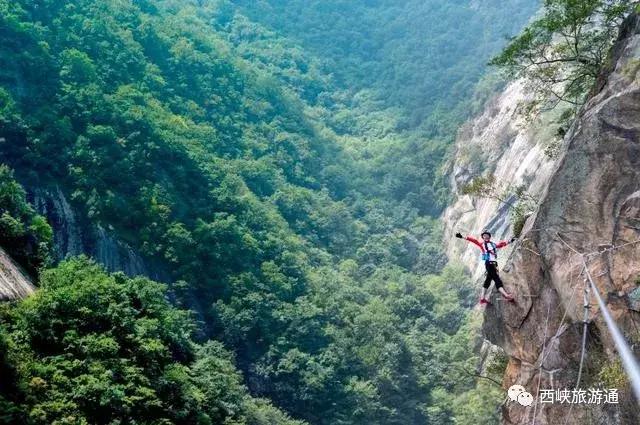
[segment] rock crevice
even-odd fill
[[[542,142],[529,125],[518,121],[516,104],[527,99],[518,82],[512,83],[484,114],[470,125],[471,129],[461,133],[451,182],[454,192],[481,172],[464,165],[464,150],[475,145],[484,147],[481,156],[498,180],[521,184],[539,199],[536,210],[526,220],[520,240],[514,245],[501,271],[505,286],[517,292],[517,303],[496,302],[485,310],[483,329],[484,337],[505,351],[509,359],[503,382],[504,389],[515,383],[522,385],[536,396],[537,389],[572,389],[576,386],[582,351],[585,276],[583,272],[582,253],[587,253],[589,271],[614,318],[638,357],[640,349],[640,242],[640,196],[640,19],[634,15],[625,22],[620,38],[613,49],[610,64],[597,82],[594,91],[565,136],[557,160],[550,160],[543,155]],[[620,404],[584,405],[539,404],[528,408],[509,401],[503,405],[503,424],[531,423],[535,416],[535,424],[638,424],[640,418],[614,346],[595,299],[589,293],[585,359],[579,386],[585,389],[592,387],[617,388],[620,393]],[[461,259],[479,278],[482,271],[474,248],[458,242],[452,237],[456,230],[477,232],[489,225],[498,237],[508,237],[511,231],[507,213],[500,209],[498,201],[460,196],[442,215],[447,231],[449,258]],[[505,144],[499,133],[507,135],[510,141]]]
[[[505,284],[520,294],[535,292],[540,295],[532,300],[529,313],[522,319],[523,304],[528,307],[529,301],[502,305],[485,313],[484,332],[488,339],[504,348],[510,359],[504,385],[521,384],[532,391],[538,388],[571,388],[575,387],[581,352],[584,279],[582,253],[587,253],[589,271],[619,325],[632,346],[640,347],[640,315],[630,307],[640,274],[640,245],[633,242],[639,240],[640,184],[640,84],[637,74],[629,75],[628,69],[640,56],[640,37],[638,24],[633,24],[634,31],[627,31],[614,50],[620,54],[601,86],[601,90],[588,101],[567,137],[565,149],[550,178],[536,213],[528,219],[523,231],[523,245],[531,249],[516,249],[511,259],[510,272],[504,275]],[[618,382],[621,400],[619,405],[576,405],[570,410],[554,404],[538,404],[535,422],[542,425],[559,423],[578,424],[634,424],[640,422],[635,402],[622,377]],[[583,388],[611,385],[606,379],[608,369],[619,360],[594,298],[589,296],[586,360],[580,384]],[[505,424],[527,423],[532,417],[531,410],[513,403],[503,405],[503,420]],[[555,369],[553,380],[542,369]],[[522,324],[514,328],[513,322]]]

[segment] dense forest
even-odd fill
[[[474,290],[464,270],[443,256],[437,216],[448,199],[443,164],[457,127],[489,95],[496,82],[484,77],[486,61],[535,13],[534,1],[298,1],[78,0],[0,0],[0,213],[0,243],[37,281],[40,290],[26,301],[0,304],[0,422],[42,424],[354,424],[493,423],[499,390],[474,376],[476,323],[470,311]],[[85,256],[56,262],[52,242],[56,229],[28,203],[33,189],[60,187],[85,223],[102,226],[167,273],[166,283],[108,272]]]

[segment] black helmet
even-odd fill
[[[487,230],[483,230],[483,233],[482,231],[481,236],[484,236],[485,234],[489,235],[490,238],[493,235]]]

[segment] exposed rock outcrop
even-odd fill
[[[69,256],[85,254],[93,258],[99,263],[103,264],[108,271],[121,271],[131,276],[146,276],[158,281],[169,282],[169,277],[161,266],[148,267],[147,263],[140,253],[130,246],[117,238],[114,233],[110,232],[99,225],[94,225],[78,216],[77,212],[68,201],[60,187],[56,187],[47,189],[41,188],[30,190],[30,198],[39,214],[44,215],[54,230],[54,261],[60,261]]]
[[[442,218],[445,225],[445,240],[447,255],[461,261],[470,268],[477,278],[483,271],[479,259],[479,253],[475,246],[456,242],[452,237],[457,230],[478,236],[483,229],[490,229],[496,239],[510,237],[509,207],[496,199],[473,197],[461,194],[461,187],[480,175],[488,173],[494,175],[499,192],[510,187],[523,185],[531,196],[537,196],[542,193],[553,168],[553,161],[545,153],[545,138],[549,137],[544,131],[544,125],[540,124],[533,125],[525,120],[520,110],[523,103],[527,101],[527,95],[523,82],[517,81],[508,85],[504,91],[487,105],[483,114],[466,124],[460,132],[456,145],[457,151],[452,166],[450,183],[457,198],[444,212]]]
[[[576,385],[582,350],[584,277],[581,253],[590,253],[588,267],[611,312],[637,355],[640,351],[640,244],[633,243],[640,240],[640,25],[637,17],[627,21],[615,49],[611,67],[598,83],[597,91],[585,106],[567,136],[556,164],[545,158],[540,142],[531,128],[518,121],[514,111],[525,96],[518,82],[511,84],[486,112],[474,121],[468,132],[461,134],[457,158],[483,159],[500,181],[525,185],[529,192],[541,198],[537,210],[525,223],[522,240],[510,254],[502,276],[505,284],[518,294],[517,304],[498,302],[486,309],[483,331],[488,340],[504,349],[509,359],[503,382],[505,389],[514,384],[521,384],[535,396],[534,406],[527,407],[508,401],[503,406],[503,424],[640,424],[639,413],[621,370],[615,348],[592,294],[587,294],[588,310],[586,353],[580,387],[619,388],[619,404],[578,404],[540,403],[538,389],[573,389]],[[510,233],[506,208],[501,208],[497,201],[460,196],[444,215],[449,240],[455,230],[474,231],[489,227],[500,237]],[[449,242],[448,255],[461,259],[479,275],[477,252],[461,243]],[[455,190],[482,170],[473,169],[473,161],[462,160],[454,169],[452,184]]]
[[[72,256],[82,254],[85,250],[80,227],[74,211],[64,195],[60,187],[57,186],[50,190],[37,189],[33,191],[33,204],[38,213],[46,217],[54,231],[54,255],[57,262],[69,255]]]
[[[615,50],[614,67],[606,77],[600,91],[586,104],[568,136],[565,148],[536,213],[526,222],[523,248],[514,253],[510,270],[505,279],[518,293],[532,295],[514,304],[501,305],[486,312],[484,330],[489,339],[503,347],[511,358],[504,386],[517,382],[532,390],[540,384],[541,388],[572,388],[575,384],[581,351],[583,306],[582,299],[583,280],[581,255],[573,252],[590,253],[588,264],[589,270],[613,315],[638,355],[640,316],[633,302],[640,270],[640,245],[633,242],[640,240],[640,89],[640,21],[633,16]],[[626,388],[619,388],[622,392],[619,405],[574,406],[571,412],[565,406],[542,404],[538,406],[536,424],[568,423],[573,424],[600,423],[640,423],[637,406]],[[594,298],[590,297],[586,374],[579,385],[586,387],[599,385],[618,357]],[[516,404],[507,404],[504,410],[504,423],[522,423],[532,417],[531,411]],[[620,249],[606,250],[621,245]]]
[[[6,301],[24,298],[32,293],[35,289],[29,277],[13,259],[0,247],[0,301]]]
[[[566,137],[556,164],[545,163],[535,145],[526,153],[516,148],[523,137],[520,132],[501,148],[497,159],[488,157],[497,174],[507,179],[519,179],[516,169],[522,169],[529,188],[541,194],[537,210],[525,223],[522,240],[511,254],[502,276],[506,286],[514,289],[519,296],[515,304],[498,302],[486,309],[483,331],[486,338],[504,349],[509,359],[503,382],[504,389],[518,383],[537,396],[539,389],[573,389],[576,385],[582,350],[584,283],[582,253],[588,253],[588,268],[601,294],[636,355],[640,355],[640,242],[640,205],[640,20],[634,16],[626,22],[614,52],[611,66],[598,82],[593,96],[583,108]],[[618,404],[591,403],[573,404],[539,403],[539,397],[530,408],[508,401],[503,405],[503,424],[640,424],[637,402],[630,393],[616,350],[593,295],[588,293],[585,361],[579,387],[586,389],[593,387],[616,388],[620,391]],[[460,197],[444,216],[450,235],[455,229],[476,230],[494,223],[500,236],[509,233],[505,215],[493,201]],[[450,243],[448,255],[459,257],[475,269],[473,253],[461,244]],[[499,98],[494,118],[500,123],[501,111],[509,111],[500,99],[507,99],[515,83]],[[467,178],[463,168],[454,173],[454,187]],[[497,134],[490,123],[469,139],[473,143],[476,134]],[[527,154],[535,158],[539,167],[531,169],[526,166]]]
[[[52,255],[55,262],[60,261],[70,256],[85,254],[93,258],[110,272],[121,271],[131,276],[146,276],[157,281],[170,282],[169,275],[162,266],[147,267],[147,261],[133,248],[117,239],[113,233],[109,232],[99,225],[91,225],[80,219],[74,209],[67,200],[62,190],[57,186],[52,189],[34,189],[29,192],[29,197],[37,212],[45,216],[54,230],[54,247]],[[22,299],[34,292],[35,287],[28,274],[0,247],[0,301]]]

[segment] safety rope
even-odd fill
[[[640,239],[633,241],[629,242],[616,246],[612,246],[608,248],[606,248],[602,250],[596,251],[589,253],[583,254],[588,258],[592,256],[602,255],[608,252],[614,251],[623,248],[627,246],[636,244],[640,243]]]
[[[555,236],[568,248],[580,257],[583,265],[583,271],[586,275],[583,302],[584,313],[583,324],[583,332],[581,358],[576,387],[579,385],[586,353],[586,332],[588,327],[589,307],[589,295],[590,289],[594,293],[606,325],[610,332],[620,356],[626,372],[629,377],[636,398],[640,401],[640,367],[623,335],[608,309],[589,271],[587,260],[592,257],[615,251],[628,246],[640,243],[640,239],[604,249],[588,253],[584,253],[579,251],[573,247],[562,238],[558,232],[555,232]],[[531,229],[527,233],[535,231],[546,232],[551,232],[546,229]],[[546,340],[546,326],[545,328],[545,341],[543,341],[543,361],[546,356],[544,352]],[[561,326],[567,311],[565,309],[565,315],[560,323]]]
[[[589,253],[580,252],[564,240],[556,231],[555,236],[568,248],[580,257],[583,267],[580,274],[585,274],[583,289],[583,330],[579,369],[575,388],[579,388],[586,355],[586,343],[589,320],[590,301],[590,290],[594,293],[606,325],[610,332],[619,354],[637,400],[640,400],[640,367],[623,335],[604,302],[597,287],[590,274],[587,262],[588,259],[621,249],[628,246],[640,243],[640,239]],[[545,330],[542,350],[541,354],[542,358],[538,367],[538,382],[536,400],[538,399],[541,380],[541,373],[544,362],[549,353],[545,353],[550,309],[550,304],[548,304],[547,316],[545,320]],[[511,254],[519,248],[523,248],[538,256],[542,254],[523,246],[527,234],[534,231],[551,232],[545,229],[530,229],[518,242]],[[564,313],[555,336],[559,332],[568,312],[568,307]],[[538,403],[536,402],[533,413],[533,424],[535,425]],[[568,305],[572,303],[577,285],[574,285]],[[573,273],[571,273],[570,286],[573,279]],[[568,416],[564,423],[567,424]],[[512,260],[510,255],[508,260]]]
[[[560,330],[568,313],[569,309],[568,307],[571,305],[578,285],[573,286],[573,273],[571,273],[569,285],[572,287],[572,292],[570,296],[569,300],[567,304],[567,308],[564,309],[563,315],[559,322],[559,324],[554,336],[556,336]],[[550,352],[544,353],[543,357],[541,361],[540,368],[542,365],[546,359]],[[573,265],[571,262],[570,269],[572,269]]]
[[[578,376],[574,389],[579,388],[583,366],[586,355],[586,341],[588,322],[589,324],[588,318],[590,305],[589,302],[589,294],[588,296],[589,288],[585,277],[583,287],[584,295],[584,299],[583,306],[584,310],[583,327],[580,361],[579,367]],[[571,403],[563,425],[567,425],[573,408],[573,403]]]
[[[624,369],[628,376],[634,393],[637,399],[640,400],[640,366],[634,356],[632,351],[614,319],[611,315],[589,271],[587,260],[590,256],[599,255],[638,243],[640,240],[629,242],[618,246],[614,246],[602,251],[594,252],[587,254],[581,253],[572,247],[557,234],[560,240],[568,247],[580,255],[588,283],[595,296],[606,325],[613,339],[623,364]]]
[[[536,403],[534,407],[533,424],[535,424],[537,413],[537,408],[539,401],[539,392],[542,369],[545,361],[550,352],[551,351],[546,351],[547,330],[547,326],[545,323],[545,334],[543,342],[543,347],[541,353],[541,357],[540,363],[538,367],[538,373],[539,377],[538,382],[538,386],[536,394]],[[573,260],[571,259],[569,270],[571,270],[569,285],[572,289],[571,295],[567,304],[569,306],[572,304],[576,289],[578,285],[573,286]],[[562,318],[560,319],[558,327],[554,333],[554,337],[559,333],[562,326],[570,308],[565,308]],[[548,309],[547,313],[546,322],[548,322],[549,316],[549,312],[550,304],[548,304]]]
[[[585,277],[584,281],[583,298],[583,306],[584,310],[583,321],[583,327],[582,344],[580,361],[577,380],[576,383],[575,388],[579,388],[583,367],[586,351],[586,341],[590,306],[589,301],[589,287],[587,283],[587,279]]]
[[[585,258],[583,257],[583,264],[585,268],[585,273],[598,302],[603,317],[613,339],[623,364],[623,366],[629,378],[637,400],[640,400],[640,367],[623,335],[615,321],[612,317],[602,297],[589,272]]]
[[[555,231],[555,237],[574,253],[580,257],[583,267],[581,274],[585,274],[583,289],[583,329],[579,369],[575,387],[579,388],[586,355],[586,343],[589,320],[590,298],[590,290],[594,292],[607,327],[611,334],[622,361],[625,370],[630,380],[635,397],[640,401],[640,367],[622,333],[610,313],[597,288],[589,271],[587,260],[594,256],[598,256],[640,243],[640,239],[589,253],[580,252],[564,240],[559,233]],[[538,384],[536,397],[539,397],[539,391],[541,379],[541,372],[544,361],[549,353],[545,353],[546,347],[547,325],[549,317],[550,304],[548,304],[547,316],[545,322],[545,333],[542,350],[542,359],[538,368]],[[524,248],[536,255],[540,256],[540,254],[523,246],[521,242],[514,250]],[[535,425],[538,402],[535,403],[533,414],[533,424]],[[568,309],[565,309],[565,313],[561,319],[557,333],[564,322]],[[573,287],[569,303],[571,304],[577,285]],[[550,232],[544,229],[533,229],[542,232]],[[522,241],[526,240],[526,236]]]
[[[545,322],[545,329],[544,333],[542,350],[541,354],[544,356],[546,345],[548,325],[550,310],[551,303],[548,303],[547,307],[547,314]],[[543,363],[542,360],[539,367],[538,376],[538,381],[536,393],[536,400],[538,400],[539,395],[540,391],[541,377],[541,371]],[[539,403],[536,401],[534,408],[533,415],[533,425],[535,425],[536,418],[537,414],[537,408]]]

